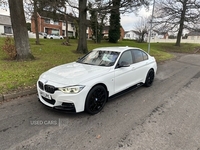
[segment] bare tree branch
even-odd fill
[[[163,27],[165,28],[169,31],[176,32],[178,32],[177,40],[176,45],[179,46],[180,46],[180,42],[182,34],[184,29],[193,30],[199,30],[200,21],[200,0],[160,0],[160,1],[156,3],[156,5],[154,17],[154,24],[158,26],[159,27]]]

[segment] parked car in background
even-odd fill
[[[48,37],[46,38],[51,39],[63,39],[63,36],[51,34],[46,36]]]
[[[42,104],[55,109],[68,111],[73,112],[80,112],[85,111],[91,114],[95,114],[101,111],[106,103],[108,98],[120,92],[130,88],[134,86],[138,87],[139,86],[144,85],[148,87],[152,85],[157,69],[157,64],[155,58],[151,56],[140,48],[132,47],[104,47],[100,48],[97,48],[92,51],[76,61],[58,66],[51,69],[43,73],[39,78],[37,84],[38,97]]]
[[[43,32],[39,32],[39,35],[43,36],[43,38],[47,38],[47,33]]]

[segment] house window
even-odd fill
[[[59,22],[58,21],[54,21],[54,25],[59,25]]]
[[[52,29],[52,34],[55,35],[59,35],[59,30],[55,29]]]
[[[11,34],[12,34],[12,28],[8,26],[4,26],[4,33]]]
[[[45,19],[45,23],[48,24],[50,24],[50,19]]]
[[[63,26],[66,26],[66,22],[63,22]]]
[[[74,23],[71,23],[71,27],[73,28],[74,27]]]
[[[130,37],[130,34],[126,34],[126,37]]]
[[[73,32],[69,31],[68,32],[68,37],[73,37]]]
[[[50,20],[50,24],[54,24],[54,21],[52,20]]]

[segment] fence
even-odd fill
[[[176,39],[165,39],[153,38],[155,39],[151,39],[151,43],[176,43]],[[200,44],[200,39],[181,39],[181,43],[195,43]]]

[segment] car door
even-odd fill
[[[144,81],[146,77],[146,75],[149,69],[148,62],[148,57],[146,53],[138,49],[134,49],[132,50],[131,50],[133,58],[134,75],[134,79],[135,83],[139,83]]]
[[[123,52],[119,59],[117,64],[115,68],[115,83],[114,81],[115,87],[115,93],[117,93],[121,91],[130,87],[134,82],[134,74],[133,59],[131,50],[126,50],[128,51]]]

